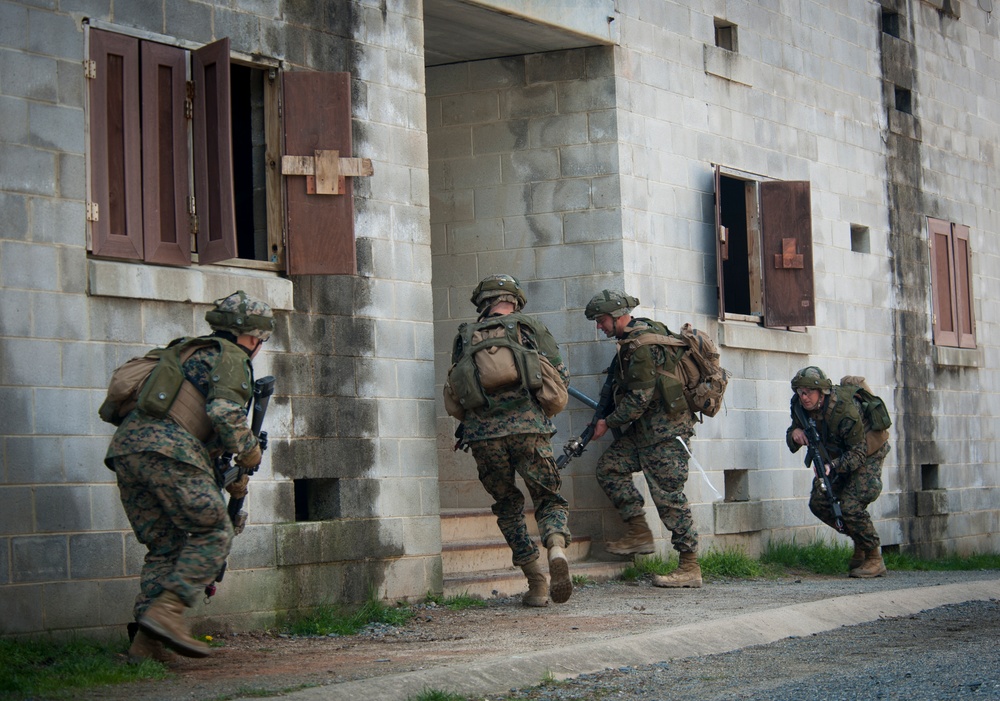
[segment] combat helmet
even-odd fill
[[[238,290],[230,295],[215,301],[215,307],[206,313],[205,318],[213,330],[230,332],[236,335],[246,334],[267,342],[275,327],[272,311],[268,305],[247,295],[244,291]]]
[[[484,278],[473,291],[470,300],[480,314],[497,302],[504,301],[513,303],[517,312],[525,306],[527,301],[526,296],[518,280],[512,276],[505,274],[493,274]]]
[[[605,289],[590,300],[585,309],[585,314],[588,320],[595,321],[600,315],[609,315],[616,318],[631,312],[640,303],[639,299],[631,296],[621,291],[614,291]]]
[[[818,366],[808,366],[798,371],[791,381],[791,385],[794,390],[800,388],[817,389],[821,390],[823,394],[830,394],[833,383],[823,371]]]

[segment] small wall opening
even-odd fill
[[[724,470],[724,498],[725,502],[744,502],[750,500],[748,470],[743,469],[735,470]]]
[[[342,517],[340,502],[340,481],[336,479],[293,479],[296,522],[329,520]]]
[[[851,240],[851,251],[861,253],[870,253],[870,235],[869,228],[861,225],[851,224],[850,228]]]
[[[912,95],[911,90],[897,86],[896,85],[894,89],[895,101],[895,110],[908,114],[912,114]]]
[[[900,39],[900,33],[901,17],[895,10],[883,10],[881,16],[881,24],[882,32]]]
[[[715,45],[720,48],[735,52],[738,51],[737,29],[736,25],[719,18],[715,18]]]
[[[921,467],[921,477],[920,488],[925,491],[928,490],[940,489],[939,476],[939,466],[936,464],[923,464]]]

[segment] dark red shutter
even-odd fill
[[[948,222],[936,219],[928,218],[928,225],[931,247],[931,276],[933,304],[933,326],[934,344],[953,347],[958,346],[958,335],[955,323],[955,315],[954,282],[952,276],[953,263],[952,259],[951,228]]]
[[[287,269],[290,274],[356,274],[357,268],[354,231],[354,219],[352,178],[343,178],[342,195],[310,194],[307,187],[308,178],[301,176],[284,176],[287,208]],[[351,157],[351,82],[349,73],[322,73],[301,71],[283,73],[284,117],[284,155],[313,156],[316,150],[338,150],[340,157]]]
[[[193,119],[194,173],[198,224],[197,243],[199,263],[212,263],[237,257],[232,155],[230,52],[229,38],[225,38],[192,52],[192,68],[195,90]]]
[[[191,240],[186,205],[189,188],[189,168],[187,134],[187,124],[184,113],[186,93],[186,52],[180,48],[144,41],[141,45],[142,71],[143,217],[145,256],[146,262],[176,265],[191,265]]]
[[[815,326],[815,303],[814,296],[810,185],[808,181],[760,182],[760,203],[764,321],[765,327]]]
[[[975,325],[971,281],[969,235],[969,227],[955,223],[952,227],[956,312],[956,330],[958,334],[958,346],[964,348],[976,348]]]
[[[96,77],[89,82],[91,153],[91,199],[97,206],[97,221],[92,222],[92,251],[94,255],[139,260],[143,259],[139,87],[139,43],[137,39],[97,30],[90,30],[90,56],[96,67]]]

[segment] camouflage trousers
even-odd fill
[[[845,534],[851,537],[857,546],[866,551],[874,550],[880,547],[880,539],[866,507],[880,495],[883,486],[881,478],[882,464],[891,447],[886,443],[872,455],[868,457],[863,465],[844,479],[840,478],[834,486],[834,491],[839,497],[845,528]],[[828,497],[821,489],[821,482],[818,478],[814,479],[808,507],[816,517],[833,528],[835,521]]]
[[[691,510],[683,490],[688,477],[688,454],[674,436],[652,445],[639,446],[633,433],[627,433],[612,443],[598,461],[596,476],[599,484],[625,522],[644,513],[644,498],[634,483],[632,475],[638,472],[644,473],[651,495],[661,521],[671,532],[671,543],[678,552],[696,552],[698,545],[698,534],[694,526]],[[693,432],[687,432],[682,438],[687,442]]]
[[[568,545],[571,539],[568,527],[568,502],[560,495],[561,481],[548,436],[540,434],[518,434],[471,442],[470,447],[477,464],[479,480],[495,501],[492,507],[498,525],[512,552],[512,561],[515,566],[522,566],[538,558],[539,550],[529,536],[523,512],[525,500],[515,481],[516,474],[522,477],[531,497],[541,540],[544,545],[550,535],[562,533]]]
[[[212,475],[201,469],[156,453],[144,452],[114,458],[114,467],[124,510],[138,540],[147,550],[140,578],[140,592],[135,601],[134,614],[137,620],[164,590],[175,592],[189,608],[203,595],[205,586],[215,579],[228,555],[234,535],[223,494]]]

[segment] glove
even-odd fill
[[[235,461],[238,466],[251,472],[258,467],[262,459],[262,452],[259,444],[254,443],[253,447],[241,453],[236,457]]]
[[[248,493],[248,489],[249,475],[245,474],[226,486],[226,490],[233,499],[240,499],[246,497]]]

